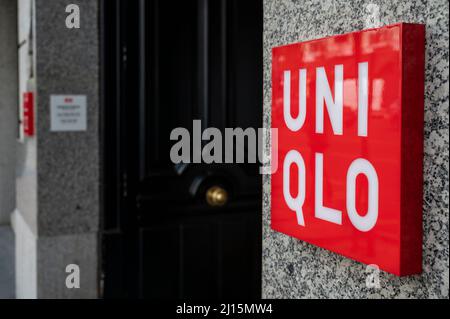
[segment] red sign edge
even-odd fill
[[[419,24],[401,23],[402,94],[401,163],[401,228],[400,232],[401,236],[400,276],[418,274],[422,272],[422,258],[423,224],[422,220],[423,208],[423,177],[424,133],[425,59],[425,25]]]

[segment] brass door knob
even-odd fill
[[[206,193],[206,198],[207,202],[210,206],[217,207],[223,206],[227,203],[228,199],[228,194],[226,190],[218,186],[214,186],[209,189]]]

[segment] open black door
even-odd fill
[[[224,132],[224,128],[257,128],[262,126],[262,35],[263,25],[262,0],[190,0],[178,1],[154,0],[106,0],[102,2],[103,48],[103,110],[104,116],[103,141],[105,146],[103,160],[104,184],[103,255],[104,297],[175,298],[224,298],[228,297],[259,298],[261,282],[261,179],[257,164],[172,164],[169,151],[175,142],[169,140],[173,128],[183,127],[192,132],[193,120],[201,120],[203,128],[215,127]],[[217,198],[226,204],[216,206]]]

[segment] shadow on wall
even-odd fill
[[[8,226],[0,226],[0,299],[15,299],[15,292],[14,251],[14,235],[12,229]]]

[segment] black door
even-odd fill
[[[193,153],[190,163],[173,164],[170,158],[170,151],[175,142],[170,140],[171,131],[178,127],[187,128],[192,134],[193,120],[201,120],[203,128],[215,127],[224,132],[226,127],[257,128],[262,126],[262,0],[190,0],[178,1],[156,0],[106,0],[102,2],[103,50],[102,72],[103,84],[104,143],[103,244],[104,297],[178,298],[211,298],[234,297],[259,298],[261,281],[261,179],[257,164],[215,164],[193,163]]]

